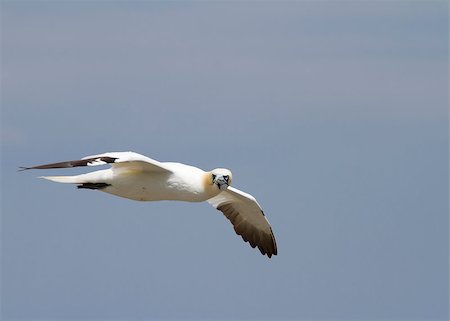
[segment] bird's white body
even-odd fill
[[[172,172],[143,172],[138,170],[114,169],[113,168],[80,175],[79,179],[92,182],[103,182],[111,185],[101,189],[101,191],[129,199],[140,201],[152,201],[169,200],[195,202],[203,202],[219,194],[221,190],[210,188],[205,183],[207,173],[195,167],[178,163],[163,163]]]
[[[240,235],[254,247],[258,246],[262,254],[277,255],[276,243],[271,228],[260,207],[254,197],[230,186],[232,178],[229,170],[220,168],[207,172],[193,166],[171,162],[161,162],[133,152],[114,152],[85,157],[79,160],[28,167],[22,169],[40,169],[65,168],[83,166],[93,166],[110,164],[111,168],[73,176],[43,176],[42,178],[56,182],[77,184],[78,188],[93,189],[129,199],[140,201],[148,201],[171,200],[193,202],[201,202],[206,201],[222,212],[232,223],[236,232]]]

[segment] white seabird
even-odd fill
[[[118,196],[139,201],[177,200],[177,201],[200,202],[206,201],[219,210],[231,221],[237,234],[242,236],[243,240],[250,243],[253,248],[257,246],[262,254],[270,257],[277,254],[277,245],[270,225],[256,199],[251,195],[230,186],[232,179],[232,172],[227,169],[219,168],[206,172],[198,168],[180,163],[168,162],[160,162],[133,152],[109,152],[103,154],[88,156],[78,160],[27,167],[21,167],[22,170],[39,169],[67,168],[85,166],[93,166],[110,164],[111,168],[74,176],[42,176],[41,178],[56,182],[77,184],[77,188],[98,190]]]

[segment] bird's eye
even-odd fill
[[[214,181],[216,179],[216,175],[214,174],[212,174],[212,180]]]
[[[229,176],[228,175],[224,175],[223,178],[224,178],[227,183],[229,179]]]

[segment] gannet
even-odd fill
[[[134,152],[108,152],[101,154],[88,156],[78,160],[68,161],[28,167],[21,167],[20,170],[39,169],[49,169],[104,165],[109,164],[110,168],[73,176],[43,176],[39,177],[55,182],[77,184],[77,188],[97,190],[118,196],[138,201],[148,201],[171,200],[191,202],[207,202],[220,211],[228,218],[234,227],[235,232],[239,235],[254,248],[258,247],[261,253],[270,257],[277,254],[277,247],[275,238],[270,225],[261,207],[253,196],[231,186],[232,174],[230,170],[222,168],[217,168],[210,171],[204,171],[196,167],[176,162],[160,162]]]

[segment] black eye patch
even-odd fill
[[[227,183],[229,180],[229,176],[228,175],[224,175],[223,177]]]
[[[212,174],[212,180],[214,181],[216,179],[216,175],[214,174]]]

